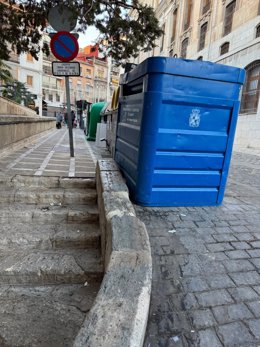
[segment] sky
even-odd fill
[[[79,33],[79,37],[78,41],[80,48],[82,48],[88,45],[96,43],[95,42],[95,41],[99,35],[99,31],[93,26],[90,26],[84,34],[83,33]]]

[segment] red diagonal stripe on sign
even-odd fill
[[[58,38],[57,41],[61,46],[64,46],[62,47],[70,53],[72,54],[75,52],[73,51],[68,47],[64,44],[64,42],[59,39],[61,38]]]

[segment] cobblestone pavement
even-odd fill
[[[222,207],[152,208],[136,207],[137,216],[146,223],[150,238],[153,260],[153,282],[151,304],[146,336],[144,347],[181,347],[185,346],[212,347],[228,346],[239,347],[253,347],[260,346],[260,189],[260,156],[234,152],[224,201]]]
[[[35,176],[51,176],[74,177],[95,177],[96,158],[89,144],[85,139],[84,133],[80,128],[73,129],[74,151],[74,157],[70,158],[69,136],[68,129],[64,126],[62,129],[54,130],[39,138],[37,142],[12,152],[0,159],[0,171],[8,172],[11,175],[17,174]]]

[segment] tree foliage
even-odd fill
[[[70,0],[61,1],[57,0],[46,0],[42,1],[36,0],[0,0],[0,13],[1,17],[0,28],[0,59],[8,60],[9,54],[11,49],[15,51],[19,54],[23,52],[30,52],[36,59],[41,48],[40,43],[42,33],[48,25],[47,19],[49,9],[61,3],[65,6],[69,7],[72,12],[78,19],[77,32],[84,32],[88,26],[93,25],[100,31],[99,41],[101,49],[105,50],[113,59],[120,62],[132,56],[137,56],[141,49],[147,51],[155,47],[155,41],[162,33],[157,19],[152,8],[146,5],[141,4],[138,0]],[[42,48],[45,53],[49,53],[48,45],[44,45]]]
[[[34,106],[35,102],[34,103],[35,96],[26,88],[25,84],[14,79],[10,79],[7,84],[6,82],[5,88],[2,93],[4,97],[5,97],[20,104],[23,102],[25,106],[29,107],[30,106]]]
[[[4,82],[5,83],[9,81],[10,79],[11,81],[12,76],[10,71],[10,67],[7,65],[1,60],[0,61],[0,82]]]

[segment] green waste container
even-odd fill
[[[105,102],[103,102],[93,103],[90,111],[90,115],[88,125],[88,135],[87,140],[91,141],[95,141],[96,137],[96,133],[97,125],[100,121],[100,113],[105,104]]]

